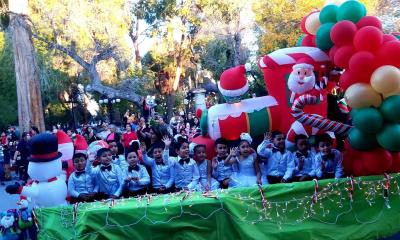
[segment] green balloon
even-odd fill
[[[316,46],[322,50],[326,50],[330,49],[333,45],[333,43],[330,36],[330,32],[335,23],[325,23],[320,26],[316,34]]]
[[[202,114],[200,120],[200,125],[201,135],[204,136],[208,134],[208,110],[204,109],[202,112]]]
[[[302,46],[302,42],[306,35],[302,35],[297,41],[296,43],[296,47],[301,47]]]
[[[388,123],[383,128],[377,135],[377,139],[379,144],[384,148],[389,151],[396,152],[400,151],[400,124],[396,124]]]
[[[350,113],[350,115],[353,119],[355,117],[360,109],[361,108],[353,108]]]
[[[319,17],[321,24],[327,23],[331,22],[336,23],[336,17],[338,9],[338,6],[334,5],[326,5],[321,11]]]
[[[382,128],[383,124],[383,118],[381,114],[377,109],[373,108],[361,108],[363,109],[358,109],[353,116],[353,123],[356,128],[365,133],[372,134],[376,134]]]
[[[357,128],[353,128],[350,132],[350,133],[348,137],[350,145],[354,148],[354,149],[363,151],[364,150],[369,150],[373,148],[377,145],[377,143],[375,135],[364,133],[358,129]]]
[[[380,107],[380,112],[382,113],[383,117],[386,121],[397,123],[400,123],[400,96],[398,95],[393,95],[395,96],[390,96],[390,97],[384,100]]]
[[[348,20],[357,23],[362,17],[366,16],[366,10],[365,6],[361,3],[357,1],[346,1],[339,7],[337,11],[336,18],[337,22],[344,20]]]

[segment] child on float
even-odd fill
[[[121,143],[117,142],[114,140],[108,140],[107,143],[111,152],[112,156],[112,163],[119,166],[122,169],[126,168],[128,165],[124,155],[124,149]]]
[[[96,181],[99,187],[99,198],[103,199],[112,198],[119,198],[122,192],[124,181],[124,177],[123,172],[119,166],[112,163],[112,156],[111,151],[107,148],[102,148],[97,151],[96,159],[101,163],[95,167],[92,167],[92,162],[91,164],[90,160],[86,166],[86,171],[93,175],[94,175]]]
[[[237,163],[231,163],[230,160],[233,156],[234,153],[232,152],[228,154],[229,148],[229,144],[226,140],[222,138],[218,138],[215,142],[215,149],[217,156],[213,158],[212,163],[212,175],[219,183],[221,188],[226,189],[230,186],[234,186],[234,183],[231,183],[231,178],[233,174],[237,171]]]
[[[70,176],[68,180],[68,191],[71,198],[70,203],[85,202],[90,202],[95,200],[99,187],[96,183],[94,176],[88,172],[84,170],[87,164],[87,156],[83,153],[76,153],[73,157],[73,162],[75,170]]]
[[[309,141],[308,136],[300,134],[295,137],[295,144],[296,150],[293,154],[293,158],[295,166],[293,173],[293,181],[307,181],[312,180],[315,176],[315,153],[310,150]]]
[[[152,148],[152,158],[147,155],[146,147],[143,143],[141,146],[142,151],[143,161],[146,166],[150,167],[152,174],[152,192],[161,194],[173,192],[174,188],[173,183],[174,185],[174,169],[172,165],[170,165],[168,161],[169,157],[169,149],[171,142],[170,138],[166,137],[162,138],[163,143],[155,143]]]
[[[247,133],[242,133],[240,136],[240,140],[239,145],[231,150],[231,156],[230,163],[237,162],[238,170],[237,174],[234,175],[232,182],[235,182],[235,184],[230,186],[241,187],[248,187],[262,184],[261,179],[261,175],[258,162],[257,155],[251,147],[252,140],[251,136]]]
[[[215,190],[219,188],[219,182],[212,178],[212,165],[211,161],[207,160],[206,157],[206,147],[207,146],[199,144],[201,145],[195,145],[193,149],[194,156],[193,154],[193,156],[195,161],[196,161],[199,172],[200,177],[198,186],[197,187],[197,191],[204,192],[212,190]]]
[[[184,138],[179,137],[174,147],[176,152],[178,156],[169,158],[169,164],[173,166],[174,170],[174,177],[175,189],[176,191],[187,190],[195,190],[199,182],[199,171],[197,165],[195,161],[189,157],[189,145],[188,141]]]
[[[123,197],[132,197],[145,194],[148,190],[147,188],[150,183],[150,177],[144,165],[139,164],[139,160],[137,151],[131,148],[128,150],[126,158],[129,166],[123,169],[124,175],[124,186]]]
[[[267,179],[269,184],[290,182],[294,168],[294,163],[292,153],[285,148],[285,135],[279,131],[275,131],[273,132],[264,134],[264,141],[258,146],[257,150],[258,154],[264,158],[267,164]]]
[[[343,177],[343,169],[342,162],[343,160],[341,152],[337,150],[332,148],[333,142],[332,138],[327,133],[317,136],[316,142],[316,146],[319,151],[316,155],[315,162],[315,170],[317,178],[334,178],[338,179]]]

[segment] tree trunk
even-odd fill
[[[11,14],[11,20],[10,24],[12,32],[12,37],[17,87],[18,103],[18,116],[20,131],[28,131],[32,125],[38,127],[40,131],[45,131],[43,112],[41,97],[39,76],[34,47],[32,41],[32,35],[30,27],[22,14]],[[10,10],[12,11],[11,5]]]
[[[167,95],[167,122],[171,121],[170,120],[173,116],[173,108],[175,104],[176,93],[177,92],[173,91]]]
[[[241,38],[240,33],[235,33],[234,38],[234,57],[233,55],[234,62],[234,66],[238,66],[240,64],[240,60],[241,56],[240,57],[241,51]]]

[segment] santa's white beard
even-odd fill
[[[308,77],[304,77],[303,79],[300,79],[298,75],[292,74],[290,74],[288,81],[288,88],[293,92],[298,94],[302,94],[308,91],[312,90],[315,84],[315,77],[312,73],[312,75]]]

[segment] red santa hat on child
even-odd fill
[[[78,153],[88,154],[87,153],[88,145],[85,139],[82,135],[78,134],[76,134],[76,138],[74,142],[75,151],[73,152]]]
[[[292,68],[294,69],[292,70],[300,68],[305,69],[309,69],[314,70],[314,64],[313,66],[314,62],[311,59],[307,58],[302,58],[298,60],[297,59],[296,64],[294,64]]]
[[[61,161],[62,159],[63,161],[72,159],[74,151],[74,146],[72,140],[65,132],[61,130],[57,130],[56,135],[56,136],[58,140],[58,151],[62,153]]]
[[[251,71],[251,67],[250,63],[245,65],[240,65],[229,69],[223,72],[218,83],[218,88],[222,95],[226,96],[227,97],[238,97],[245,94],[248,91],[249,87],[248,81],[246,77],[246,71]]]

